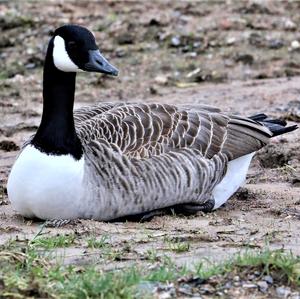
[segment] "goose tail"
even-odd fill
[[[285,120],[277,119],[273,119],[269,118],[266,114],[262,113],[260,114],[255,115],[248,117],[253,120],[260,123],[266,127],[273,133],[272,137],[287,133],[295,130],[298,128],[298,125],[295,125],[287,126],[287,122]]]

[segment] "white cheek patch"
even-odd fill
[[[63,38],[57,35],[54,39],[53,57],[54,65],[60,70],[66,72],[75,72],[79,71],[79,67],[73,62],[66,51],[65,42]]]

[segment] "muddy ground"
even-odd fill
[[[156,2],[74,1],[2,1],[0,7],[0,245],[12,238],[31,238],[39,231],[41,223],[24,220],[13,211],[8,201],[5,187],[9,171],[23,142],[35,132],[40,120],[42,108],[42,64],[50,32],[64,23],[75,23],[84,25],[93,30],[101,50],[120,71],[119,77],[114,79],[96,74],[79,74],[77,82],[76,107],[100,101],[132,101],[172,103],[204,103],[220,107],[225,110],[247,115],[264,112],[294,123],[300,122],[300,64],[300,34],[298,30],[300,23],[300,2],[257,2],[253,1],[233,2],[188,2],[170,1]],[[76,232],[78,239],[74,247],[66,249],[65,263],[76,263],[81,264],[95,262],[106,268],[119,268],[136,261],[143,264],[145,255],[154,249],[161,255],[170,255],[179,265],[186,264],[191,265],[203,257],[220,260],[242,249],[284,248],[300,255],[300,137],[299,130],[274,139],[271,144],[257,154],[252,163],[245,187],[222,208],[213,213],[188,217],[176,216],[155,217],[152,221],[145,223],[107,223],[84,221],[58,229],[45,228],[43,232],[60,233]],[[106,235],[114,247],[122,251],[122,259],[108,263],[96,261],[93,253],[88,251],[84,245],[84,236],[89,233],[97,236]],[[179,254],[167,244],[174,241],[189,243],[189,249]]]

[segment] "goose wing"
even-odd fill
[[[89,111],[89,117],[83,116],[77,117],[77,133],[83,144],[85,155],[85,182],[90,197],[100,204],[92,209],[96,219],[107,220],[128,215],[138,214],[153,210],[186,203],[201,206],[215,206],[213,191],[224,177],[229,161],[257,150],[264,145],[272,134],[268,128],[253,120],[221,113],[218,109],[201,105],[193,106],[178,106],[163,104],[128,104],[95,106],[95,112]]]
[[[146,158],[184,149],[198,149],[204,157],[210,159],[216,154],[223,153],[231,160],[258,150],[267,143],[272,134],[270,130],[261,123],[248,118],[222,113],[219,109],[204,105],[190,105],[176,106],[167,104],[115,103],[104,103],[75,111],[74,115],[78,134],[82,142],[86,147],[91,141],[104,140],[119,149],[123,155],[132,158]]]

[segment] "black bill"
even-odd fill
[[[106,60],[102,55],[99,50],[89,50],[89,62],[84,65],[83,70],[91,72],[98,72],[115,76],[119,75],[118,74],[118,69],[117,69]]]

